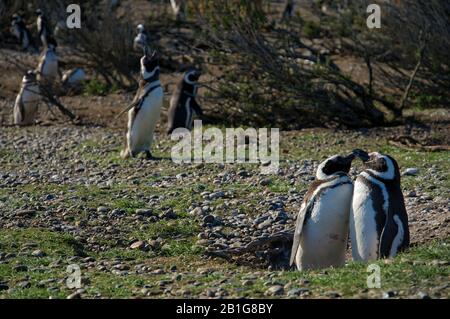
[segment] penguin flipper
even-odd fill
[[[297,253],[298,248],[300,244],[303,227],[307,219],[311,214],[314,205],[310,203],[309,205],[305,202],[304,202],[297,217],[296,223],[296,227],[294,233],[293,244],[291,252],[290,261],[290,266],[292,266],[295,260],[295,257]]]
[[[393,247],[392,246],[397,235],[400,231],[401,238],[401,242],[397,243],[398,245],[396,252],[401,251],[408,247],[410,242],[410,238],[407,212],[404,203],[404,198],[400,188],[392,190],[392,196],[397,199],[389,205],[388,214],[385,225],[380,237],[379,254],[381,258],[393,257],[391,253]]]
[[[201,116],[203,115],[203,111],[200,106],[194,98],[191,103],[192,103],[191,105],[193,109],[197,115],[197,116]]]
[[[392,210],[393,209],[389,208],[388,216],[387,216],[385,225],[383,229],[380,237],[379,250],[379,258],[388,258],[390,255],[392,245],[398,231],[398,227],[395,222],[393,218]]]

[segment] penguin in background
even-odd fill
[[[290,261],[291,266],[295,263],[298,270],[317,269],[344,265],[347,244],[349,215],[352,201],[353,187],[352,179],[348,175],[352,162],[355,157],[356,150],[346,156],[335,155],[322,162],[317,169],[316,178],[310,186],[303,200],[297,219]]]
[[[48,48],[50,43],[51,44],[56,48],[57,44],[52,34],[50,26],[48,21],[47,18],[44,13],[41,9],[37,9],[35,13],[36,13],[37,17],[37,27],[39,38],[43,44],[44,48]]]
[[[56,51],[56,44],[51,38],[47,48],[43,53],[40,58],[38,68],[38,81],[44,80],[51,83],[61,80],[61,74],[59,69],[59,65],[58,58]]]
[[[122,158],[133,157],[137,156],[139,153],[144,152],[147,159],[152,159],[151,148],[153,140],[153,134],[160,116],[164,95],[163,89],[159,80],[160,69],[159,64],[159,58],[155,50],[152,55],[148,55],[148,49],[144,48],[144,56],[140,59],[141,71],[141,78],[138,91],[132,103],[123,110],[117,117],[128,111],[128,126],[126,138],[126,147],[121,153]]]
[[[17,14],[12,15],[11,26],[11,31],[13,35],[17,38],[23,50],[28,50],[33,47],[31,34],[27,28],[21,16]]]
[[[141,52],[144,48],[145,47],[149,47],[149,36],[145,29],[144,25],[142,24],[138,24],[137,27],[137,31],[138,33],[134,39],[134,42],[133,46],[135,50],[141,50]]]
[[[369,154],[361,150],[357,155],[363,162],[363,170],[356,179],[350,216],[350,234],[353,259],[359,261],[368,261],[380,258],[391,258],[409,246],[410,237],[407,214],[400,184],[400,172],[398,164],[391,156],[375,152]]]
[[[24,76],[22,81],[21,88],[16,98],[14,108],[13,114],[14,118],[14,124],[23,126],[34,124],[38,108],[38,105],[41,99],[39,85],[36,78],[36,74],[34,70],[29,70]]]
[[[202,116],[203,112],[196,100],[198,85],[197,83],[201,74],[199,70],[195,69],[190,69],[185,73],[183,77],[179,82],[171,98],[168,113],[168,119],[167,134],[171,134],[176,128],[186,128],[192,130],[193,116],[194,111],[197,116]]]
[[[71,88],[75,88],[81,85],[84,80],[86,79],[86,74],[83,68],[75,68],[65,71],[62,76],[62,84],[67,87]]]

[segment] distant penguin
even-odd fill
[[[62,84],[69,87],[75,87],[80,85],[86,78],[86,74],[83,68],[76,68],[74,69],[68,70],[64,72],[63,71],[62,80]]]
[[[171,134],[176,128],[186,128],[190,130],[192,129],[193,115],[194,111],[199,117],[203,114],[202,110],[196,100],[197,88],[197,82],[201,74],[197,69],[191,69],[186,72],[181,80],[178,84],[171,98],[168,113],[168,119],[167,134]]]
[[[32,44],[32,40],[31,35],[20,15],[16,14],[14,14],[12,18],[11,25],[11,30],[13,34],[18,40],[21,45],[22,49],[25,50],[29,49]]]
[[[151,149],[154,131],[159,118],[163,102],[164,93],[159,78],[160,70],[158,57],[155,51],[150,57],[147,53],[147,49],[140,61],[142,79],[141,79],[138,91],[132,103],[123,111],[119,115],[123,114],[126,111],[128,111],[128,129],[126,139],[126,148],[121,152],[121,156],[125,158],[130,156],[134,157],[141,152],[145,152],[147,159],[152,159]]]
[[[348,225],[353,189],[353,183],[348,174],[353,160],[356,156],[352,153],[346,156],[335,155],[322,162],[317,169],[316,178],[310,186],[304,198],[297,218],[291,255],[290,265],[296,264],[298,270],[314,269],[344,265],[348,234]]]
[[[137,27],[137,31],[138,33],[134,39],[134,43],[133,46],[135,50],[141,50],[141,52],[144,48],[145,47],[149,47],[149,36],[145,29],[144,25],[142,24],[138,24]]]
[[[59,69],[58,57],[56,51],[54,44],[49,44],[48,47],[41,56],[39,61],[38,70],[38,80],[46,79],[46,81],[53,82],[59,81],[61,77]]]
[[[14,124],[19,125],[30,125],[34,123],[38,109],[38,105],[41,99],[39,86],[36,79],[36,75],[34,71],[30,70],[25,75],[22,81],[21,88],[15,102],[14,109]]]
[[[409,234],[408,219],[403,196],[400,185],[400,172],[397,162],[390,156],[375,152],[368,154],[361,150],[358,155],[364,161],[364,171],[359,174],[355,183],[350,220],[350,233],[353,259],[359,261],[368,261],[380,258],[392,257],[409,246]]]
[[[177,21],[184,20],[185,18],[186,5],[184,0],[170,0],[172,10],[175,16]]]
[[[37,27],[39,38],[43,44],[44,48],[46,48],[51,44],[56,48],[57,44],[55,39],[53,37],[49,23],[45,15],[41,9],[37,9],[36,11],[37,19]]]

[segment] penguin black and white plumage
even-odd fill
[[[193,115],[194,111],[199,117],[204,113],[196,100],[196,96],[198,88],[197,82],[200,77],[200,72],[194,68],[186,72],[181,80],[178,84],[171,98],[168,113],[168,119],[167,134],[171,134],[176,128],[186,128],[190,130],[192,129]]]
[[[55,48],[56,48],[57,44],[52,34],[50,25],[45,15],[41,9],[37,9],[36,11],[37,19],[37,27],[39,38],[45,48],[48,48],[50,44]]]
[[[359,174],[355,182],[350,219],[350,233],[353,259],[359,261],[368,261],[380,258],[392,257],[409,246],[409,234],[408,219],[403,196],[400,185],[400,173],[398,164],[391,156],[382,154],[376,152],[368,154],[362,150],[358,155],[364,161],[364,171]]]
[[[41,99],[39,86],[36,79],[36,75],[34,71],[30,70],[24,75],[19,93],[15,101],[14,110],[14,125],[29,125],[34,124],[38,108],[38,105]]]
[[[348,174],[355,155],[352,153],[346,156],[335,155],[322,162],[317,169],[316,178],[310,186],[303,200],[297,219],[290,261],[290,265],[296,264],[298,270],[314,269],[344,265],[348,234],[348,225],[353,189],[353,183]]]
[[[138,24],[137,27],[137,31],[138,33],[134,39],[134,43],[133,46],[135,50],[140,50],[142,51],[145,47],[149,47],[149,36],[145,29],[144,25],[142,24]]]
[[[152,158],[151,152],[154,130],[159,119],[161,110],[163,103],[164,94],[163,89],[159,80],[160,69],[159,64],[159,59],[155,51],[151,56],[146,54],[140,59],[142,80],[141,79],[138,91],[132,103],[124,111],[128,110],[128,129],[126,139],[126,148],[121,152],[121,156],[125,158],[130,156],[134,157],[143,151],[148,159]]]
[[[62,84],[68,87],[76,87],[80,85],[86,78],[86,74],[83,68],[76,68],[74,69],[68,70],[64,72],[63,71],[62,80]]]
[[[61,74],[59,69],[59,65],[58,58],[55,47],[52,43],[49,43],[47,49],[43,53],[40,58],[38,68],[38,80],[43,80],[50,82],[55,82],[61,80]]]
[[[11,30],[13,34],[18,40],[21,45],[22,49],[25,50],[29,49],[32,44],[32,40],[31,35],[24,22],[21,16],[17,14],[14,14],[12,18],[11,25]]]

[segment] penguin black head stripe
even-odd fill
[[[398,164],[395,159],[388,155],[382,154],[377,152],[373,152],[369,154],[363,151],[359,151],[361,152],[356,155],[363,160],[364,164],[363,168],[370,173],[379,178],[387,180],[394,180],[398,181],[400,178],[400,173]]]
[[[155,50],[150,57],[147,53],[141,59],[141,74],[144,80],[146,81],[150,81],[155,77],[159,77],[159,57]]]
[[[350,170],[351,164],[355,156],[353,152],[345,156],[336,155],[329,158],[320,164],[317,170],[316,175],[317,180],[324,180],[329,178],[338,173],[343,173],[347,174]]]
[[[196,69],[191,69],[187,71],[184,78],[187,83],[193,85],[197,82],[201,75],[200,71]]]

